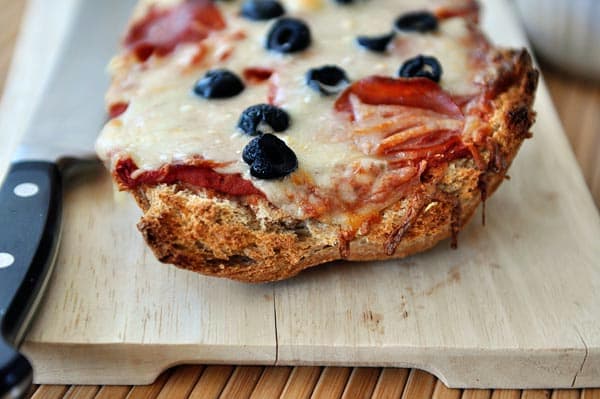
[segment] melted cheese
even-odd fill
[[[403,61],[419,54],[432,55],[438,58],[444,70],[441,86],[452,94],[467,95],[477,92],[464,41],[470,36],[465,22],[461,17],[442,21],[438,32],[431,34],[398,34],[394,40],[391,51],[383,55],[370,52],[357,46],[355,42],[357,35],[380,35],[389,32],[397,16],[408,11],[431,9],[450,4],[456,8],[457,1],[393,0],[359,1],[346,7],[330,0],[283,0],[288,14],[305,20],[311,28],[313,43],[305,52],[283,55],[265,50],[264,41],[273,21],[258,22],[244,19],[239,16],[240,1],[218,2],[227,23],[226,30],[212,33],[202,44],[182,44],[171,54],[163,58],[153,57],[141,66],[125,53],[116,57],[109,66],[115,80],[107,99],[109,104],[125,101],[130,104],[126,112],[106,125],[97,143],[98,155],[108,163],[129,157],[143,170],[154,170],[163,165],[198,157],[228,164],[217,172],[239,173],[265,194],[269,201],[298,218],[314,217],[307,206],[298,206],[299,199],[310,202],[315,199],[298,187],[299,180],[308,181],[319,189],[322,196],[333,195],[342,196],[345,203],[366,199],[358,197],[355,186],[349,185],[334,187],[344,176],[354,176],[363,183],[375,187],[389,177],[387,161],[364,153],[353,141],[340,139],[350,128],[348,121],[335,114],[332,107],[337,96],[323,96],[309,88],[305,82],[305,74],[311,68],[332,64],[343,68],[353,81],[372,75],[395,76]],[[235,128],[243,110],[249,106],[267,102],[270,83],[248,84],[243,92],[234,98],[222,100],[205,100],[192,94],[193,85],[209,68],[228,68],[241,76],[244,69],[250,67],[262,67],[276,70],[277,90],[275,103],[291,115],[291,127],[279,136],[297,154],[300,169],[290,177],[280,180],[258,180],[250,176],[248,167],[241,159],[242,150],[250,139]],[[141,17],[150,5],[169,8],[181,0],[143,0],[135,15]],[[330,209],[323,218],[345,224],[350,218],[345,209]],[[361,175],[355,172],[360,169],[380,172]],[[192,60],[202,55],[202,62],[192,66]],[[238,33],[244,33],[246,39],[239,39]]]

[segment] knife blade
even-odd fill
[[[106,118],[103,99],[108,83],[105,68],[119,41],[120,31],[118,27],[124,26],[136,0],[77,0],[75,4],[76,10],[50,79],[29,126],[16,151],[5,179],[0,188],[0,219],[4,227],[0,233],[0,399],[24,397],[33,381],[33,369],[29,362],[18,350],[33,314],[47,285],[55,260],[60,239],[63,186],[71,171],[86,162],[98,163],[94,154],[94,141]]]

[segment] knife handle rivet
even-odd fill
[[[15,259],[12,255],[8,253],[0,252],[0,269],[1,269],[7,268],[13,265],[15,261]]]
[[[29,183],[22,183],[16,186],[13,191],[15,195],[19,197],[26,198],[34,196],[39,192],[39,188],[36,184],[27,182]]]

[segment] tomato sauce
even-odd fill
[[[109,117],[112,119],[116,118],[123,114],[128,108],[129,104],[125,102],[119,102],[111,105],[110,105],[108,113],[109,113]]]

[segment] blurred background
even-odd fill
[[[542,71],[565,129],[583,172],[597,204],[600,208],[600,23],[600,0],[513,0],[540,63]]]
[[[546,83],[548,86],[562,122],[597,205],[600,207],[600,23],[600,0],[512,0],[519,12],[530,39],[534,45]],[[0,0],[0,93],[4,93],[4,87],[21,21],[26,8],[27,0]]]

